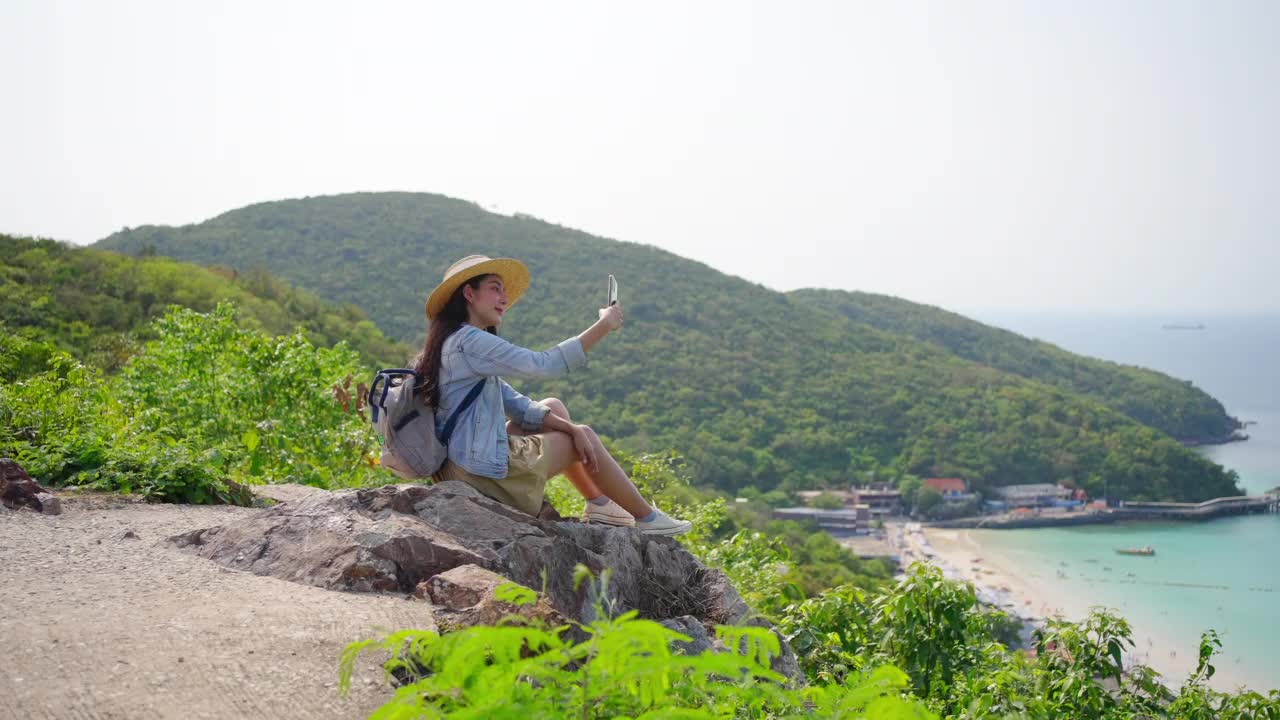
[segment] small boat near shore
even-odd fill
[[[1155,550],[1150,546],[1141,546],[1143,547],[1121,548],[1117,548],[1116,553],[1124,555],[1149,556],[1155,556]]]

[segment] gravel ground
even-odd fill
[[[392,695],[372,657],[359,663],[349,698],[340,698],[336,692],[338,656],[346,643],[403,627],[435,628],[429,605],[394,596],[334,592],[231,570],[173,548],[165,539],[180,532],[223,524],[258,509],[137,503],[116,496],[62,495],[62,516],[0,510],[0,643],[5,664],[0,676],[0,718],[362,718]]]

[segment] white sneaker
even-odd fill
[[[585,523],[594,523],[615,526],[633,527],[636,523],[635,518],[612,499],[608,499],[607,503],[603,505],[596,505],[588,501],[581,517],[581,521]]]
[[[680,535],[689,532],[692,528],[692,523],[688,521],[673,519],[660,510],[655,509],[656,517],[650,521],[637,521],[636,526],[642,534],[666,536]]]

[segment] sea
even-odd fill
[[[1194,664],[1201,632],[1216,629],[1222,642],[1214,685],[1222,689],[1244,686],[1261,691],[1280,688],[1280,514],[1263,514],[1192,523],[1136,522],[1084,527],[972,532],[984,553],[992,553],[1047,593],[1118,610],[1133,626],[1136,656],[1157,668],[1188,669]],[[1196,451],[1239,474],[1241,486],[1252,495],[1280,485],[1280,315],[1204,316],[989,314],[974,318],[1091,357],[1155,369],[1196,385],[1223,402],[1229,414],[1247,422],[1248,441],[1200,448]],[[1121,556],[1114,549],[1147,545],[1156,549],[1155,557]]]

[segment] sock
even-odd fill
[[[587,498],[587,502],[593,505],[598,506],[603,506],[608,504],[610,500],[607,496],[602,494],[592,498]]]
[[[651,522],[657,519],[657,513],[656,509],[651,509],[651,512],[646,516],[642,518],[637,518],[637,522]]]

